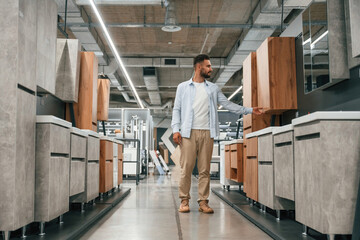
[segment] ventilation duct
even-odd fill
[[[158,79],[156,73],[156,69],[153,67],[144,67],[143,70],[143,75],[146,88],[149,90],[148,94],[152,105],[160,105],[161,103],[161,97],[158,91],[159,90],[158,83]]]
[[[181,27],[177,25],[176,16],[175,0],[165,0],[166,13],[165,18],[165,26],[163,27],[162,28],[163,31],[168,32],[176,32],[181,30]]]

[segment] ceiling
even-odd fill
[[[161,27],[165,23],[166,8],[161,0],[153,1],[103,0],[102,2],[108,4],[98,4],[99,11],[121,56],[125,59],[125,65],[141,99],[145,101],[147,106],[163,108],[163,104],[174,101],[176,89],[178,84],[191,78],[193,72],[192,65],[192,58],[201,53],[207,53],[213,60],[214,70],[209,80],[217,83],[227,97],[231,95],[241,84],[242,74],[241,68],[243,59],[250,51],[254,51],[267,36],[279,34],[281,8],[278,4],[278,0],[174,0],[177,23],[182,27],[181,31],[171,33],[162,31]],[[86,0],[69,0],[67,22],[67,32],[71,38],[84,35],[82,31],[89,31],[102,53],[106,57],[99,68],[99,72],[107,74],[107,65],[111,65],[113,55],[102,32],[97,19],[90,5],[81,5]],[[127,102],[126,99],[133,99],[133,95],[121,71],[115,68],[118,78],[112,82],[110,102],[111,107],[138,107],[134,101]],[[155,80],[156,90],[148,90],[144,80],[143,67],[155,67]],[[284,13],[285,22],[294,18],[300,12],[291,10],[302,8],[301,4],[307,5],[310,0],[297,1],[300,6],[286,7]],[[149,97],[151,93],[160,95],[160,104],[153,105]],[[164,65],[164,59],[176,58],[176,66]],[[56,0],[59,5],[59,14],[64,20],[63,0]],[[243,93],[239,92],[232,100],[237,103],[241,103]],[[171,111],[167,110],[162,113],[158,110],[154,114],[163,117],[168,117]],[[83,25],[78,25],[80,16],[84,21]],[[84,50],[89,50],[89,45],[83,44]],[[59,31],[58,36],[65,37]],[[132,5],[127,5],[133,1]]]

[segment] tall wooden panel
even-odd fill
[[[107,121],[108,119],[109,106],[110,94],[110,80],[108,79],[98,79],[98,84],[97,86],[98,90],[97,109],[97,120],[102,121]]]
[[[256,52],[257,70],[257,76],[258,106],[264,108],[267,113],[281,113],[287,110],[293,109],[297,109],[296,77],[295,46],[295,39],[287,37],[268,37],[261,45]]]
[[[97,126],[97,92],[98,70],[98,62],[97,58],[93,52],[81,52],[80,73],[79,87],[78,102],[73,104],[74,108],[74,114],[76,123],[76,127],[83,129],[87,129],[97,131],[96,124]],[[70,120],[69,110],[67,108],[67,120]]]

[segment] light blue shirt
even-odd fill
[[[196,92],[196,89],[193,83],[192,79],[191,79],[178,85],[174,104],[173,112],[172,121],[171,125],[174,133],[179,132],[181,128],[181,135],[186,138],[190,138],[194,114],[192,104],[193,104]],[[210,133],[210,137],[213,138],[219,136],[219,129],[217,108],[219,103],[223,108],[235,113],[240,114],[248,114],[252,113],[253,108],[248,108],[241,106],[229,101],[220,90],[216,84],[209,82],[205,80],[205,88],[208,95],[209,105],[209,115]]]

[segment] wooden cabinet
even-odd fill
[[[97,120],[102,121],[107,121],[108,119],[109,106],[110,94],[110,80],[108,79],[98,79],[98,83],[97,88],[98,92],[97,107]]]
[[[295,39],[287,37],[268,37],[256,51],[257,73],[257,85],[258,107],[263,107],[267,113],[273,113],[271,114],[281,113],[287,110],[293,109],[297,109],[296,75],[295,48]]]
[[[100,142],[100,166],[99,193],[103,193],[107,192],[112,189],[113,185],[113,144],[114,143],[109,140],[101,139]]]
[[[78,98],[78,103],[73,103],[74,111],[74,115],[76,123],[76,127],[83,129],[88,129],[97,132],[97,98],[98,64],[98,60],[93,52],[81,52],[80,71],[79,89]],[[67,107],[67,112],[66,117],[68,121],[71,121],[69,107]]]

